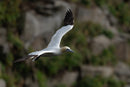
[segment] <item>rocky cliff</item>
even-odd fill
[[[110,0],[109,1],[105,0],[31,0],[14,0],[10,1],[4,0],[0,2],[0,87],[129,87],[130,85],[130,38],[130,0]],[[62,22],[66,11],[69,8],[73,10],[75,21],[75,26],[72,31],[65,35],[62,41],[61,46],[68,45],[75,51],[72,55],[67,53],[60,56],[51,58],[41,57],[38,61],[34,62],[28,60],[24,62],[14,64],[13,61],[22,57],[24,57],[30,52],[43,49],[45,47],[46,47],[51,37],[55,32],[58,29],[62,26]]]

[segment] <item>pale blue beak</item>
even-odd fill
[[[74,51],[70,49],[67,49],[67,52],[72,52],[73,54]]]

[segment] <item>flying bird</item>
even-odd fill
[[[41,57],[41,56],[46,57],[52,56],[59,55],[65,52],[74,52],[70,49],[71,48],[67,46],[61,47],[60,48],[60,43],[62,38],[66,33],[72,29],[74,25],[73,26],[74,20],[73,15],[71,10],[69,8],[66,12],[63,24],[63,26],[58,30],[56,32],[52,37],[51,40],[46,48],[42,49],[42,50],[29,53],[26,57],[19,59],[13,62],[17,63],[15,62],[20,62],[25,60],[30,59],[33,61],[35,61]]]

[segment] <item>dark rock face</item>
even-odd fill
[[[60,13],[55,14],[54,16],[46,17],[39,15],[33,11],[30,11],[26,13],[26,19],[24,32],[22,36],[23,40],[25,43],[25,47],[28,47],[28,45],[32,44],[30,43],[34,41],[34,38],[41,38],[38,36],[42,36],[43,35],[44,37],[44,33],[49,32],[53,32],[57,29],[61,27],[58,27],[61,25],[63,17],[62,19],[62,12]],[[50,34],[49,36],[51,36]]]
[[[0,47],[1,45],[3,49],[3,53],[8,53],[9,52],[9,48],[6,36],[7,34],[6,29],[4,28],[0,28]]]
[[[120,79],[129,84],[130,74],[130,69],[125,63],[121,62],[120,62],[116,65],[115,70],[115,72],[114,70],[116,77],[117,75],[118,79]]]
[[[39,87],[39,86],[38,82],[34,81],[33,82],[31,78],[27,78],[25,81],[25,84],[23,84],[27,87]]]
[[[121,62],[119,62],[115,68],[115,72],[120,78],[120,76],[124,76],[129,77],[130,75],[130,68],[125,64]]]
[[[90,9],[79,7],[78,12],[77,20],[82,21],[90,21],[101,24],[101,25],[105,27],[109,27],[110,25],[108,20],[107,19],[105,14],[101,9],[97,7],[98,8],[88,8]]]
[[[78,72],[65,72],[64,75],[63,75],[60,77],[55,78],[48,80],[47,85],[49,87],[54,87],[59,84],[62,84],[67,87],[71,87],[77,80],[78,78]]]
[[[2,28],[0,28],[0,45],[3,45],[6,41],[5,42],[6,38],[6,29]]]
[[[92,51],[95,55],[99,54],[106,48],[107,48],[112,44],[110,39],[109,39],[103,35],[102,35],[95,37],[92,42]],[[97,50],[98,50],[98,51],[97,52]]]
[[[35,10],[30,10],[25,13],[25,26],[24,31],[22,37],[21,35],[23,42],[24,40],[25,48],[28,48],[29,46],[29,45],[37,43],[35,40],[37,38],[38,38],[38,42],[39,41],[43,43],[46,43],[46,42],[41,41],[39,40],[43,40],[43,39],[47,41],[47,44],[48,44],[48,43],[50,40],[55,31],[60,28],[61,24],[63,23],[63,19],[65,15],[66,9],[64,8],[68,8],[71,7],[68,3],[61,1],[55,1],[53,5],[52,4],[48,4],[42,7],[40,7],[40,9],[44,10],[39,12],[43,13],[41,12],[52,11],[49,16],[43,15],[45,14],[40,14],[34,11]],[[39,6],[43,6],[39,4],[43,4],[39,2],[40,3],[35,4],[38,5],[35,7]],[[55,9],[54,11],[53,7],[60,8],[59,11],[57,8],[57,10]],[[45,7],[50,8],[45,10],[43,8]],[[46,47],[41,45],[40,45],[40,47]],[[37,50],[39,47],[38,48],[35,47]],[[51,14],[52,13],[54,14]]]
[[[65,84],[66,87],[71,87],[72,85],[73,83],[74,85],[74,81],[75,83],[78,77],[78,72],[66,72],[63,77],[61,81],[62,84]]]
[[[96,76],[100,75],[98,76],[108,77],[112,76],[114,72],[114,71],[112,67],[103,66],[105,67],[99,66],[97,67],[85,65],[81,67],[82,77],[88,76],[92,75],[90,76]]]
[[[125,41],[127,40],[123,41],[116,45],[116,48],[119,48],[117,49],[116,50],[116,55],[120,60],[125,61],[129,61],[130,59],[130,47],[127,41]]]

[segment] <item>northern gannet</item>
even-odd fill
[[[35,60],[40,59],[38,58],[42,56],[45,57],[59,55],[65,52],[74,52],[70,49],[71,48],[67,46],[61,47],[60,48],[60,43],[62,38],[66,33],[72,29],[74,25],[73,26],[74,20],[73,15],[71,10],[69,10],[71,9],[67,10],[64,20],[64,24],[63,27],[62,27],[58,30],[56,32],[52,37],[51,40],[46,48],[42,49],[42,50],[29,53],[25,58],[22,58],[15,61],[16,62],[14,63],[23,61],[27,59],[31,59],[33,61],[37,61]]]

